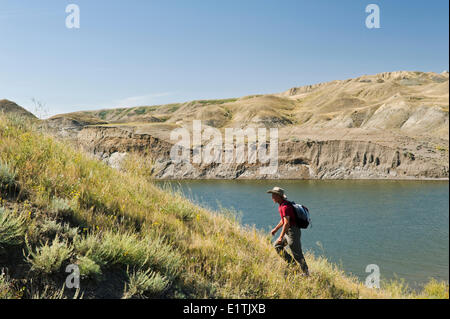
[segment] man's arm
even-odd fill
[[[281,219],[279,223],[271,232],[272,236],[276,234],[276,233],[283,225],[283,219]]]
[[[289,218],[290,217],[287,216],[283,217],[283,219],[284,221],[282,230],[280,236],[277,241],[279,241],[281,242],[283,238],[290,226],[289,219]]]

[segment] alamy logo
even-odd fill
[[[378,5],[374,4],[368,4],[365,10],[367,14],[368,12],[369,14],[366,19],[365,22],[367,28],[370,29],[376,28],[376,29],[380,28],[380,9]]]
[[[365,283],[366,287],[371,288],[380,288],[380,269],[378,265],[374,264],[371,264],[366,266],[366,270],[365,268],[366,273],[370,273],[366,278]]]
[[[265,175],[272,175],[277,173],[278,169],[278,128],[270,128],[270,143],[267,142],[269,136],[266,128],[248,128],[244,129],[238,128],[225,128],[225,139],[219,129],[207,126],[203,131],[200,120],[193,120],[192,143],[190,131],[186,128],[178,128],[172,131],[170,135],[171,141],[177,141],[171,149],[170,156],[173,163],[191,163],[200,164],[223,163],[227,164],[236,163],[244,163],[255,164],[258,162],[266,166],[259,166],[259,173]],[[204,141],[208,144],[203,145]]]
[[[79,29],[80,27],[80,9],[78,5],[74,4],[70,4],[66,6],[65,12],[70,14],[66,17],[65,24],[68,29],[70,29],[74,28]]]
[[[66,277],[65,286],[70,289],[74,288],[79,289],[80,287],[80,271],[78,265],[74,264],[71,264],[66,267],[65,272],[70,274]]]

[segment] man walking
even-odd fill
[[[276,251],[290,264],[298,262],[305,276],[309,276],[309,270],[302,252],[301,241],[301,231],[296,222],[294,207],[288,200],[283,189],[279,187],[275,187],[267,192],[272,194],[272,200],[280,206],[278,208],[281,219],[279,223],[271,232],[273,237],[281,227],[282,229],[280,236],[274,244]],[[286,244],[289,247],[293,255],[293,258],[285,249]]]

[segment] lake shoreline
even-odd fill
[[[165,190],[171,190],[187,198],[191,201],[205,208],[219,213],[225,211],[236,212],[240,225],[254,227],[265,233],[280,221],[276,205],[272,201],[266,191],[276,185],[285,189],[289,199],[307,206],[310,210],[313,219],[312,228],[302,231],[302,245],[305,251],[311,250],[316,256],[326,256],[333,264],[342,265],[345,272],[356,276],[363,281],[366,277],[365,266],[372,264],[379,264],[383,279],[404,278],[411,288],[418,289],[427,282],[428,277],[448,281],[448,222],[448,180],[377,179],[305,180],[284,179],[280,180],[258,180],[192,179],[188,180],[155,180],[155,185]],[[422,215],[426,212],[430,212],[424,220]]]

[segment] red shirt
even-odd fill
[[[286,201],[285,201],[279,205],[279,212],[284,225],[284,217],[289,217],[289,222],[291,226],[296,226],[295,219],[295,212],[293,206],[291,205]]]

